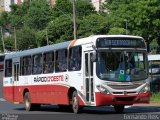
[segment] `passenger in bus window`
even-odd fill
[[[41,56],[39,55],[35,55],[34,58],[34,69],[33,73],[36,74],[40,74],[42,72],[41,63]]]
[[[67,67],[67,63],[66,52],[65,54],[66,50],[61,50],[56,53],[58,53],[58,57],[56,62],[57,64],[56,70],[57,72],[61,72],[66,71]]]
[[[81,66],[81,53],[79,47],[75,47],[75,48],[70,49],[70,56],[69,65],[69,69],[74,71],[79,70],[80,70]]]
[[[52,73],[54,69],[53,62],[50,62],[48,65],[48,72],[51,73]]]
[[[128,56],[124,56],[124,61],[122,57],[121,59],[118,67],[118,70],[129,70],[127,69],[131,70],[133,67],[132,63],[129,61],[129,57]]]
[[[7,68],[7,75],[8,77],[12,76],[12,72],[10,68]]]

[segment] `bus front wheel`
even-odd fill
[[[123,113],[124,109],[124,106],[122,105],[115,105],[114,108],[117,114],[118,113]]]

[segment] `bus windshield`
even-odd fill
[[[96,73],[99,78],[103,80],[121,82],[128,82],[132,81],[143,80],[147,78],[148,74],[148,68],[146,65],[146,53],[142,51],[109,51],[111,52],[105,51],[99,51],[98,54],[98,60],[96,64]]]

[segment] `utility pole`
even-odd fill
[[[125,20],[125,25],[126,29],[125,27],[126,31],[126,36],[128,34],[128,30],[127,32],[128,26],[128,22],[126,18]]]
[[[76,9],[75,0],[73,0],[73,18],[74,30],[74,40],[78,39],[77,38],[77,33],[76,20]]]
[[[14,26],[14,33],[15,45],[15,51],[17,51],[17,43],[16,34],[16,30]]]
[[[48,32],[46,28],[46,34],[47,46],[49,44],[48,37]]]
[[[1,36],[3,48],[3,52],[5,53],[5,47],[4,40],[3,29],[1,25]]]

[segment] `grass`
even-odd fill
[[[160,92],[156,92],[158,93],[152,93],[150,101],[152,103],[160,103]]]

